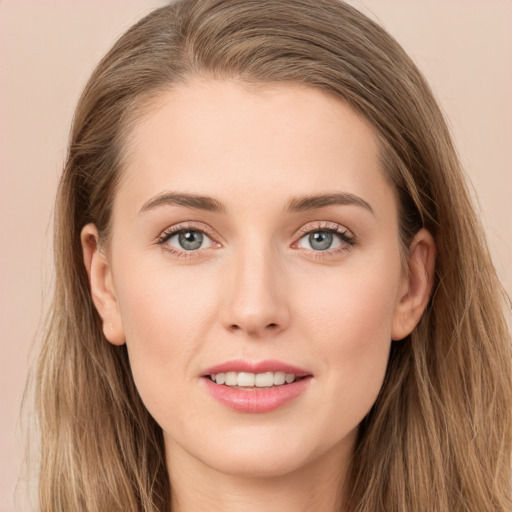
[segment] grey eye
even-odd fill
[[[318,229],[310,232],[302,237],[299,242],[300,247],[317,251],[324,251],[341,247],[343,243],[341,239],[342,234],[325,229]]]
[[[322,231],[316,231],[308,235],[308,241],[312,249],[316,250],[320,250],[320,251],[329,249],[331,247],[334,238],[332,232]]]
[[[210,240],[209,237],[200,231],[196,230],[187,229],[179,231],[170,237],[167,242],[171,246],[188,251],[196,250],[200,248],[205,240]],[[172,241],[177,240],[178,246]]]

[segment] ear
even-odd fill
[[[116,298],[110,263],[99,243],[99,238],[97,229],[94,224],[88,224],[81,230],[81,240],[84,262],[88,274],[92,298],[94,304],[103,322],[103,331],[104,335],[109,342],[115,345],[123,345],[125,341],[124,330],[122,325],[120,312],[118,303]]]
[[[394,313],[392,329],[392,339],[397,341],[403,339],[411,333],[418,323],[429,301],[432,291],[434,276],[436,249],[432,235],[426,229],[421,229],[414,238],[410,246],[408,255],[407,268],[404,273],[400,288]]]

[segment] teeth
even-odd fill
[[[212,380],[218,384],[224,384],[228,386],[249,387],[269,387],[282,385],[286,383],[289,384],[295,381],[296,377],[294,374],[287,374],[283,372],[268,372],[256,374],[247,372],[227,372],[225,373],[221,373],[213,374],[210,376]]]
[[[229,386],[235,386],[238,384],[237,373],[235,372],[227,372],[226,375],[225,380],[225,384]]]
[[[256,374],[255,379],[255,386],[258,387],[268,387],[273,386],[273,372],[265,372],[267,373]]]
[[[291,383],[295,380],[295,376],[292,374],[286,374],[285,377],[286,383]]]
[[[283,372],[275,372],[273,378],[273,384],[276,385],[281,385],[285,383],[286,379],[286,374]],[[294,374],[289,374],[292,380],[291,381],[292,383],[295,378]]]
[[[254,386],[255,382],[255,374],[246,372],[242,372],[238,373],[237,381],[237,385],[241,387],[250,387]]]

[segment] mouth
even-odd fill
[[[312,374],[304,370],[276,361],[263,361],[259,363],[251,363],[244,361],[232,361],[214,367],[204,372],[201,376],[207,390],[212,397],[223,405],[238,412],[253,413],[260,413],[269,412],[281,407],[302,395],[308,388],[313,378]]]
[[[217,384],[226,386],[237,389],[244,389],[249,390],[254,389],[271,388],[288,385],[301,379],[306,378],[306,376],[300,377],[292,373],[286,373],[281,371],[257,373],[247,372],[222,372],[206,375],[211,381]]]

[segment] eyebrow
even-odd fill
[[[302,212],[321,208],[333,205],[348,205],[361,207],[367,210],[373,215],[375,215],[374,211],[370,204],[358,196],[350,193],[341,192],[339,193],[334,193],[320,194],[309,196],[303,196],[291,198],[285,208],[285,213],[291,213]]]
[[[186,193],[166,192],[156,196],[147,201],[142,207],[139,213],[140,214],[164,205],[170,205],[181,206],[218,213],[226,213],[226,208],[223,203],[211,197]]]
[[[367,210],[373,215],[375,215],[374,211],[370,204],[358,196],[350,193],[338,192],[312,195],[308,195],[290,198],[284,209],[284,213],[298,213],[322,208],[334,205],[348,205],[361,207]],[[223,203],[212,197],[186,193],[170,192],[165,192],[154,197],[145,202],[139,213],[140,214],[164,205],[171,206],[180,206],[223,214],[227,214],[227,208]]]

